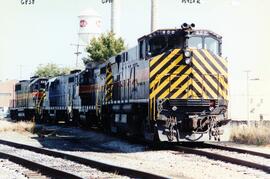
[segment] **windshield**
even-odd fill
[[[200,49],[207,49],[211,51],[216,54],[219,54],[219,44],[218,40],[215,39],[211,37],[194,36],[188,39],[188,47]]]
[[[175,35],[168,35],[153,37],[153,38],[149,40],[149,43],[147,47],[147,51],[151,53],[151,56],[154,56],[170,49],[179,48],[183,48],[184,46],[184,37],[183,37],[179,35],[173,34]]]
[[[202,37],[192,37],[188,39],[188,47],[202,49],[203,47],[203,41]]]
[[[219,45],[217,40],[210,37],[206,37],[205,40],[205,44],[204,48],[209,50],[216,54],[218,54],[219,50],[218,51]]]

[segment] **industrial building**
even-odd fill
[[[15,83],[17,83],[17,80],[8,80],[4,81],[0,81],[0,117],[6,117],[6,116],[8,112],[8,108],[13,106],[14,92]]]

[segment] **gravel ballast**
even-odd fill
[[[265,157],[256,156],[249,154],[240,153],[223,150],[217,149],[201,149],[201,150],[213,153],[222,155],[235,158],[242,159],[246,161],[248,161],[259,164],[264,165],[269,165],[270,168],[270,159],[264,158]]]
[[[270,175],[262,171],[219,161],[212,160],[205,157],[189,154],[179,153],[175,151],[166,150],[156,151],[147,151],[145,146],[137,144],[130,144],[114,137],[104,135],[104,134],[91,131],[86,131],[76,128],[67,128],[55,127],[58,132],[52,137],[39,138],[38,136],[31,134],[19,134],[13,133],[9,134],[5,133],[1,134],[0,139],[9,140],[15,142],[41,147],[91,159],[106,163],[140,170],[174,178],[231,178],[243,178],[247,179],[252,178],[270,178]],[[102,151],[104,152],[95,152],[92,147],[110,149],[110,152]],[[250,156],[252,161],[256,161],[260,160],[261,163],[268,162],[254,156]],[[235,154],[236,157],[242,157],[239,159],[246,159],[242,154]],[[100,176],[113,176],[113,174],[103,175]],[[221,150],[216,152],[220,154],[223,154]],[[98,171],[95,176],[100,177]]]
[[[25,175],[24,171],[28,171],[29,170],[21,166],[11,162],[8,160],[4,159],[0,159],[0,178],[7,179],[27,179],[27,177]]]
[[[205,157],[201,157],[196,155],[186,154],[180,154],[174,151],[146,151],[148,152],[125,153],[117,153],[109,154],[105,153],[83,152],[66,152],[74,155],[78,155],[86,158],[90,158],[96,160],[101,160],[107,163],[116,165],[125,166],[128,164],[129,167],[146,171],[150,172],[154,172],[161,175],[165,175],[174,178],[184,177],[187,178],[255,178],[269,178],[270,176],[264,172],[224,162],[211,160]]]
[[[92,168],[71,161],[53,157],[33,152],[27,150],[19,149],[0,144],[0,151],[6,153],[23,158],[27,160],[33,161],[40,164],[63,171],[73,174],[74,174],[83,178],[90,178],[105,177],[103,178],[111,177],[124,178],[110,173],[102,172]]]

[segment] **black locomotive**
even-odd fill
[[[222,132],[221,127],[229,121],[227,116],[228,96],[228,85],[227,60],[221,57],[222,37],[208,30],[194,30],[194,25],[183,24],[180,29],[164,29],[153,32],[138,39],[138,45],[109,59],[104,63],[90,62],[83,71],[74,73],[65,77],[65,82],[61,82],[62,76],[51,79],[47,82],[46,91],[46,97],[40,108],[41,121],[53,121],[58,123],[58,119],[63,119],[67,122],[79,123],[81,125],[93,126],[102,128],[106,131],[139,137],[149,140],[176,142],[181,141],[199,141],[218,140]]]

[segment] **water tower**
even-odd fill
[[[101,34],[101,24],[102,22],[101,17],[95,10],[91,9],[85,9],[87,10],[83,10],[78,17],[79,19],[79,30],[78,34],[79,38],[84,44],[88,44],[91,38],[96,37]]]
[[[102,21],[101,20],[101,16],[94,10],[90,8],[87,9],[82,11],[78,17],[79,19],[79,24],[78,22],[79,27],[78,36],[79,39],[77,44],[71,44],[72,46],[76,46],[76,52],[74,53],[76,56],[76,67],[78,67],[78,65],[79,55],[88,56],[85,54],[81,54],[84,52],[80,52],[79,49],[81,47],[86,47],[89,43],[92,38],[95,37],[99,36],[101,33],[101,25]]]

